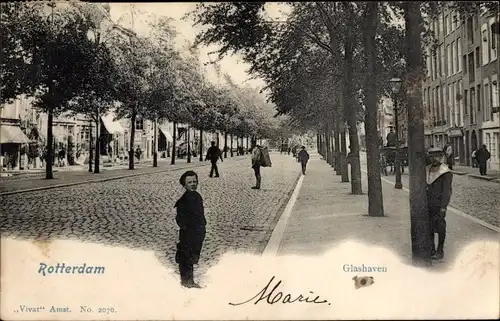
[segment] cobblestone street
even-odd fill
[[[32,192],[1,196],[1,236],[32,239],[76,239],[83,241],[155,251],[159,260],[166,265],[174,263],[175,246],[178,236],[175,214],[174,203],[183,192],[178,180],[183,170],[177,169],[170,171],[143,175],[104,182],[79,185]],[[198,273],[202,273],[225,252],[231,250],[257,253],[262,251],[292,191],[299,176],[300,169],[291,156],[272,154],[273,168],[262,168],[262,190],[250,190],[255,180],[249,159],[235,160],[228,159],[219,165],[221,178],[208,178],[208,166],[193,167],[198,172],[200,182],[199,191],[204,199],[208,224],[206,238]]]

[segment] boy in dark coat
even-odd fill
[[[194,282],[194,277],[193,273],[194,269],[193,265],[198,263],[206,231],[206,220],[204,214],[204,209],[203,200],[200,194],[196,191],[198,183],[198,175],[193,171],[187,171],[180,177],[180,182],[186,190],[179,200],[176,202],[175,206],[177,209],[176,221],[180,229],[179,234],[179,243],[177,243],[176,261],[179,265],[179,269],[181,277],[181,285],[190,288],[201,288],[198,284]]]
[[[446,219],[445,221],[446,212],[452,193],[452,174],[447,164],[444,162],[445,158],[444,152],[439,149],[431,149],[427,152],[429,153],[430,163],[426,168],[427,176],[427,190],[428,210],[430,217],[431,224],[432,250],[432,259],[438,260],[444,258],[444,243],[446,235]],[[438,233],[438,245],[436,251],[435,242],[435,233]]]

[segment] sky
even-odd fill
[[[183,16],[196,7],[196,3],[184,3],[180,2],[170,3],[147,3],[110,3],[110,15],[114,22],[131,29],[141,36],[147,36],[149,32],[148,22],[154,21],[154,16],[159,17],[163,16],[172,18],[172,24],[178,33],[178,38],[176,44],[179,50],[183,50],[182,48],[186,41],[193,42],[200,27],[192,27],[192,21],[182,20]],[[221,73],[228,73],[234,82],[239,85],[248,85],[262,89],[266,84],[260,79],[249,79],[252,77],[246,71],[250,66],[242,61],[239,55],[224,57],[220,64]],[[278,3],[268,3],[266,6],[266,13],[273,19],[279,19],[282,17],[281,10],[286,10],[282,4]],[[200,47],[200,60],[203,62],[208,62],[216,59],[217,55],[215,53],[210,57],[208,53],[217,49],[217,45],[208,47]],[[216,84],[221,81],[218,77],[214,67],[211,65],[206,67],[208,79]]]

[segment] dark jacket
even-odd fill
[[[298,154],[299,161],[302,163],[307,163],[309,159],[309,155],[306,150],[300,150]]]
[[[216,146],[212,146],[207,150],[206,159],[212,160],[210,161],[215,162],[216,162],[220,157],[222,161],[222,153],[220,149]]]
[[[177,245],[176,262],[179,263],[183,262],[187,264],[194,264],[198,263],[205,235],[205,231],[206,221],[204,213],[204,209],[203,200],[200,194],[196,191],[190,192],[186,191],[174,205],[177,209],[176,222],[180,228],[179,235],[179,242]]]
[[[437,172],[430,172],[430,165],[426,168],[427,174],[427,193],[428,207],[433,207],[446,208],[450,201],[452,193],[452,174],[447,165],[442,164]]]
[[[491,156],[490,152],[485,148],[479,148],[476,152],[476,159],[478,162],[479,163],[485,163]]]

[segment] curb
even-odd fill
[[[452,174],[457,175],[466,175],[467,173],[468,172],[464,172],[451,170]]]
[[[477,179],[489,181],[495,180],[496,179],[495,177],[487,176],[483,176],[475,174],[469,174],[469,178],[470,177]]]

